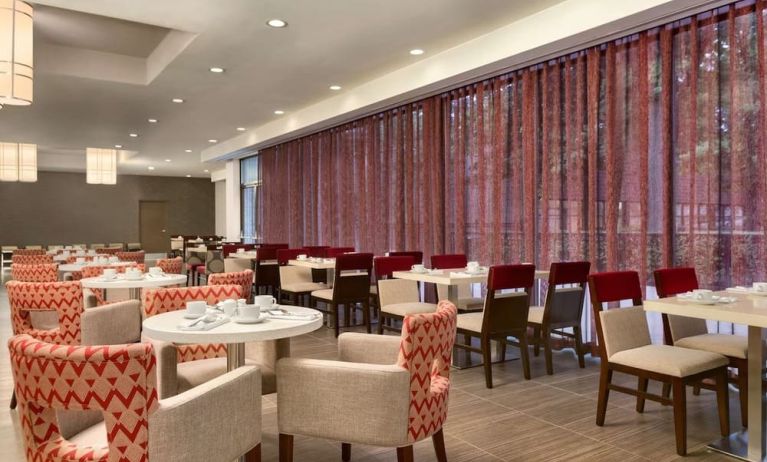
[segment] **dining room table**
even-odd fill
[[[708,445],[709,449],[730,455],[740,459],[755,462],[761,462],[767,460],[765,448],[765,402],[763,398],[764,352],[764,330],[767,326],[767,292],[761,293],[746,288],[714,292],[716,299],[711,301],[677,296],[644,301],[644,309],[649,312],[654,312],[743,325],[747,326],[748,363],[748,394],[747,398],[748,416],[748,428],[735,432],[728,436],[712,442]]]
[[[292,259],[288,261],[288,265],[309,268],[313,270],[325,270],[327,274],[326,280],[329,287],[332,287],[334,281],[336,260],[333,258],[308,258],[304,259]]]
[[[129,298],[136,300],[141,300],[141,289],[146,288],[150,288],[163,287],[186,284],[187,276],[182,274],[177,274],[165,273],[158,275],[153,275],[149,273],[144,273],[141,278],[134,279],[130,278],[124,273],[119,273],[114,278],[106,279],[102,276],[80,279],[83,288],[96,289],[129,289]]]

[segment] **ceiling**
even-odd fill
[[[123,145],[118,174],[180,175],[205,176],[219,165],[200,163],[200,152],[211,145],[208,140],[224,140],[238,135],[237,126],[248,129],[275,120],[274,110],[294,111],[337,94],[327,88],[334,83],[348,89],[556,4],[559,0],[387,0],[237,0],[39,0],[35,5],[35,101],[30,107],[6,107],[0,111],[0,140],[37,143],[41,170],[84,170],[84,148]],[[282,18],[290,24],[285,29],[273,29],[264,24],[270,18]],[[407,51],[416,47],[426,50],[425,56],[411,56]],[[227,70],[219,75],[207,70],[215,65]],[[170,102],[174,97],[184,98],[183,105]]]

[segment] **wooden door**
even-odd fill
[[[167,217],[166,202],[162,201],[140,201],[140,214],[139,218],[140,234],[142,249],[147,252],[168,252],[170,249],[170,238],[167,232],[166,225]]]

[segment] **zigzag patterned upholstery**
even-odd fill
[[[83,312],[83,296],[81,284],[75,281],[55,282],[46,283],[9,281],[6,285],[10,305],[12,326],[14,334],[26,334],[43,341],[65,345],[79,345],[81,340],[81,316]],[[32,325],[29,312],[34,310],[47,311],[56,311],[58,315],[58,327],[50,330],[35,329]]]
[[[183,266],[183,260],[180,256],[175,258],[167,259],[162,259],[158,260],[156,265],[162,269],[164,273],[175,274],[182,274]]]
[[[11,265],[11,275],[13,280],[25,282],[56,282],[58,279],[58,264],[32,264],[28,265],[15,263]]]
[[[223,300],[243,298],[241,285],[218,285],[216,286],[207,286],[149,289],[143,293],[143,308],[145,317],[149,317],[166,312],[184,309],[188,301],[194,301],[205,300],[210,306]],[[226,356],[226,346],[222,344],[186,344],[176,346],[178,354],[178,362],[182,362]]]
[[[72,264],[76,263],[79,258],[86,262],[93,262],[96,257],[91,255],[89,256],[69,256],[66,261],[67,264]]]
[[[155,359],[151,344],[138,344],[111,346],[65,346],[42,342],[27,335],[12,337],[9,347],[21,422],[24,432],[27,460],[31,462],[68,461],[148,461],[149,416],[159,404],[156,389]],[[62,437],[56,415],[56,410],[100,410],[104,413],[108,447],[78,446]]]
[[[121,261],[130,261],[142,264],[145,262],[145,251],[138,251],[126,252],[120,251],[115,254],[119,259]]]
[[[120,252],[122,252],[122,248],[114,247],[103,247],[101,248],[95,248],[97,254],[111,255],[115,255]]]
[[[17,264],[49,264],[53,263],[53,257],[49,255],[41,254],[16,254],[15,250],[12,256],[12,263]]]
[[[250,300],[253,282],[253,270],[246,270],[238,272],[218,273],[211,274],[208,279],[208,284],[212,286],[221,285],[238,285],[242,287],[243,291],[243,298]]]
[[[13,251],[13,255],[44,255],[46,252],[42,249],[14,249]]]

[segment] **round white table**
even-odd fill
[[[123,274],[118,274],[117,278],[110,280],[105,280],[101,277],[84,278],[80,280],[82,287],[86,288],[105,289],[112,289],[125,288],[130,289],[130,298],[140,300],[141,296],[140,290],[144,288],[161,287],[175,285],[185,284],[187,280],[186,275],[176,274],[165,274],[161,276],[150,276],[146,274],[140,279],[126,279]]]
[[[59,265],[58,270],[61,272],[66,272],[81,271],[84,267],[89,266],[104,266],[109,267],[132,266],[136,263],[132,262],[121,262],[101,264],[96,263],[92,262],[87,262],[85,263],[79,263],[63,264]]]

